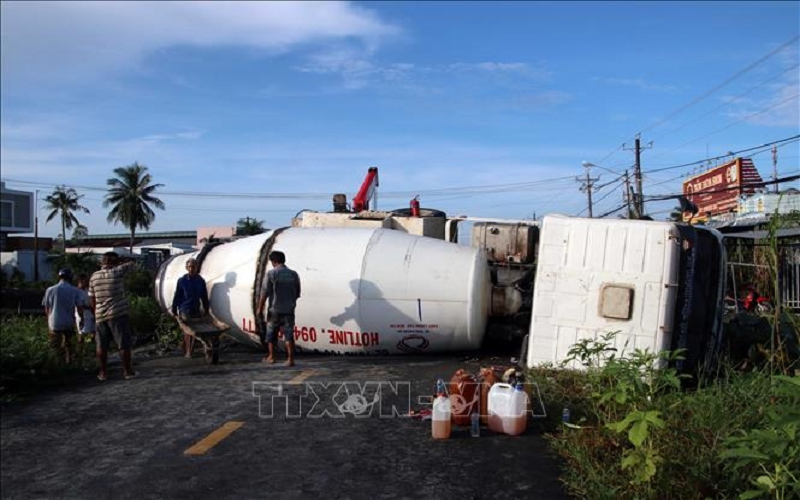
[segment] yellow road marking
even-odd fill
[[[244,422],[238,421],[228,421],[219,428],[212,432],[207,436],[196,443],[191,447],[184,451],[184,455],[190,456],[199,455],[203,455],[216,445],[235,431],[244,425]]]
[[[287,385],[298,385],[308,378],[315,374],[317,370],[305,370],[290,380],[288,381]]]

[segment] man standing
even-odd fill
[[[206,282],[198,273],[198,264],[196,259],[190,257],[186,262],[187,274],[178,279],[171,306],[172,314],[184,323],[189,323],[210,313]],[[194,341],[194,336],[184,332],[184,356],[191,359]],[[202,312],[199,305],[202,305]]]
[[[58,273],[59,281],[56,285],[49,287],[45,293],[42,304],[48,319],[49,335],[49,342],[59,358],[70,364],[74,358],[72,342],[75,335],[75,330],[74,314],[79,304],[79,290],[71,284],[72,274],[69,269],[61,269]]]
[[[135,267],[134,261],[122,263],[117,253],[113,252],[108,252],[103,255],[101,269],[93,274],[89,283],[89,296],[92,309],[94,313],[97,325],[97,356],[100,366],[98,380],[103,381],[107,379],[107,357],[110,340],[112,336],[122,353],[124,379],[134,378],[136,374],[132,368],[132,361],[131,350],[132,338],[129,315],[129,305],[125,295],[124,276]]]
[[[77,283],[79,291],[79,302],[76,314],[76,320],[78,328],[77,351],[77,355],[78,359],[83,359],[84,343],[91,342],[96,332],[94,313],[91,306],[88,294],[89,278],[86,274],[80,274],[77,279]]]
[[[274,364],[274,346],[278,329],[282,328],[288,357],[285,366],[294,366],[294,335],[296,302],[301,293],[300,279],[297,273],[285,266],[286,259],[284,253],[279,251],[272,251],[268,257],[274,269],[269,270],[262,283],[261,291],[257,314],[263,316],[266,302],[269,301],[268,313],[265,319],[267,324],[266,341],[269,354],[263,360]]]

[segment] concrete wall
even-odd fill
[[[31,250],[21,250],[12,252],[4,252],[0,253],[0,266],[7,277],[11,277],[14,267],[20,270],[25,277],[26,281],[35,281],[34,272],[34,252]],[[39,280],[45,280],[52,278],[52,271],[50,263],[47,259],[47,253],[39,250],[38,255],[38,268]]]

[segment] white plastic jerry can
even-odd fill
[[[527,415],[528,397],[521,384],[515,388],[508,384],[502,383],[496,383],[491,387],[488,397],[489,428],[493,431],[517,436],[525,431],[527,423]]]
[[[449,439],[451,432],[451,405],[449,397],[444,393],[444,384],[441,380],[437,387],[437,395],[433,402],[432,417],[432,437],[435,439]]]

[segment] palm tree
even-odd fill
[[[108,178],[107,183],[109,190],[103,202],[104,207],[113,206],[106,220],[115,224],[119,222],[130,229],[131,234],[129,251],[132,251],[136,231],[137,227],[147,230],[156,218],[151,205],[162,210],[166,207],[161,200],[153,195],[157,188],[162,187],[164,184],[152,184],[152,177],[148,172],[148,168],[135,162],[134,164],[114,169],[117,178]]]
[[[60,214],[62,230],[61,234],[66,235],[66,229],[81,225],[74,213],[80,211],[86,213],[90,213],[89,209],[81,205],[79,201],[84,195],[78,195],[74,188],[68,188],[63,185],[61,186],[56,186],[55,190],[45,198],[46,209],[51,210],[45,221],[48,222]],[[66,253],[66,239],[63,238],[62,250]]]
[[[265,232],[264,222],[248,216],[244,218],[240,218],[237,222],[236,234],[240,236],[248,236],[260,234]]]

